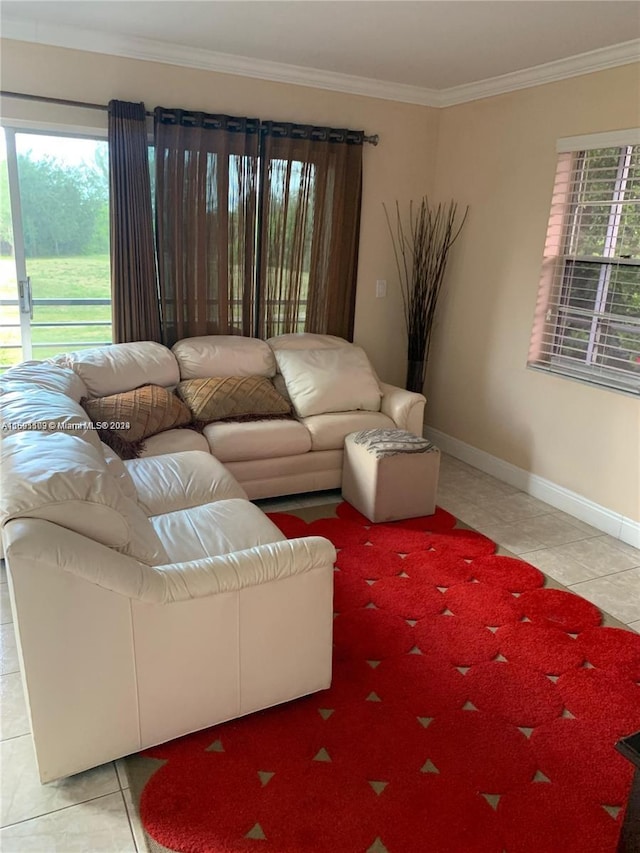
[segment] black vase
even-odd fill
[[[422,393],[423,391],[425,375],[424,362],[423,360],[413,361],[409,359],[408,363],[406,381],[406,389],[413,392]]]

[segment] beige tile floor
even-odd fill
[[[21,683],[4,569],[0,578],[0,826],[0,850],[4,853],[142,853],[145,849],[142,830],[136,816],[122,764],[119,760],[62,781],[41,786],[37,777]],[[587,599],[640,633],[640,552],[561,512],[457,460],[443,455],[438,498],[438,504]],[[260,501],[262,509],[283,511],[339,498],[338,492]]]

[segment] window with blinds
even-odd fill
[[[534,324],[528,362],[529,366],[630,393],[640,394],[640,133],[624,132],[561,141],[546,241]]]

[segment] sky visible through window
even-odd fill
[[[64,165],[76,166],[85,164],[91,166],[95,163],[95,154],[99,147],[106,145],[105,141],[92,139],[46,135],[37,133],[29,133],[18,131],[16,135],[16,145],[18,153],[26,153],[30,150],[32,159],[37,160],[52,158]],[[6,160],[6,144],[4,132],[0,136],[0,161]]]

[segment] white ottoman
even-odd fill
[[[342,497],[374,523],[434,514],[440,459],[440,450],[429,441],[404,430],[382,429],[369,429],[347,435],[345,439],[342,490]]]

